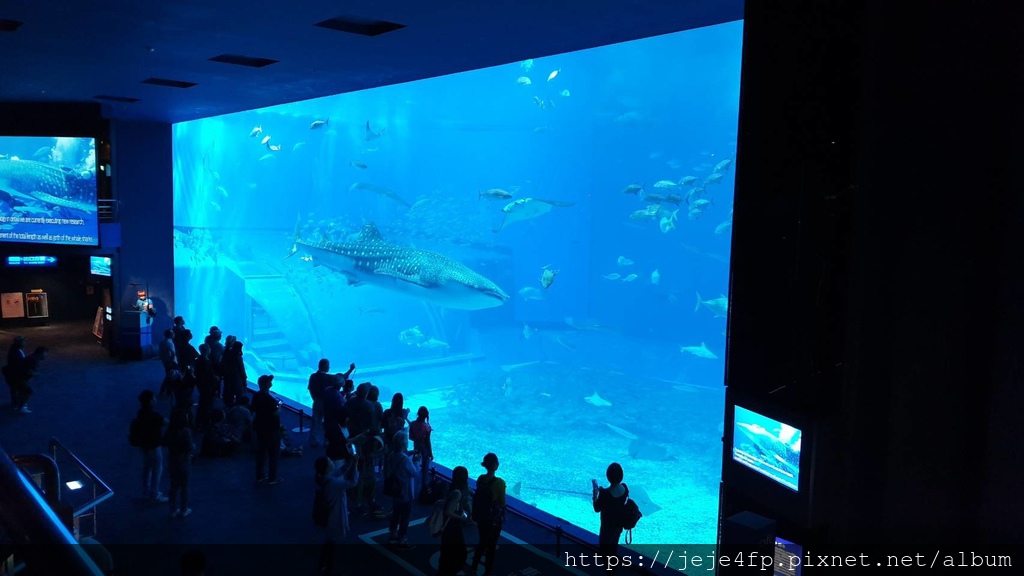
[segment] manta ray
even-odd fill
[[[389,243],[384,240],[374,223],[367,223],[355,241],[347,242],[305,242],[297,236],[289,256],[301,251],[308,255],[314,264],[345,275],[351,285],[371,284],[385,289],[404,293],[443,307],[465,310],[476,310],[500,306],[510,297],[495,283],[466,266],[442,254]]]
[[[496,233],[500,231],[510,224],[519,221],[535,218],[551,211],[552,207],[570,207],[576,205],[573,203],[533,198],[522,198],[509,203],[502,208],[503,215],[503,219],[500,225],[491,231]]]
[[[600,397],[596,390],[593,395],[585,397],[584,398],[585,401],[595,406],[602,407],[607,407],[612,405],[611,403],[604,399]]]
[[[365,134],[364,141],[371,141],[380,138],[384,133],[385,129],[375,132],[371,129],[369,120],[368,122],[367,120],[365,128]]]

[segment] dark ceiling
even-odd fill
[[[97,101],[96,96],[138,100],[133,103],[101,99],[106,117],[176,122],[425,78],[742,19],[742,0],[520,0],[503,2],[483,0],[389,0],[248,2],[240,0],[204,0],[154,1],[122,0],[61,2],[57,1],[11,0],[0,2],[0,101]],[[277,61],[260,68],[209,60],[222,54]],[[149,78],[196,84],[187,88],[142,83]],[[314,25],[335,18],[344,18],[343,31]],[[405,26],[391,32],[384,21]]]

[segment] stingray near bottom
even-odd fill
[[[652,501],[643,486],[638,485],[634,487],[629,487],[629,495],[637,504],[643,515],[648,516],[652,515],[663,508]],[[561,489],[524,486],[522,481],[515,483],[511,491],[512,495],[521,500],[525,499],[522,494],[524,490],[529,491],[577,495],[590,499],[592,496],[592,492]],[[536,503],[530,503],[530,505],[536,507]]]
[[[642,460],[661,461],[672,460],[676,458],[669,453],[668,449],[661,445],[650,442],[642,438],[638,438],[630,442],[628,450],[628,455],[633,458]]]

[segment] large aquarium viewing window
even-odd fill
[[[275,392],[309,405],[306,382],[321,356],[331,359],[333,373],[356,363],[355,383],[373,381],[386,408],[394,392],[403,392],[407,408],[429,407],[436,460],[445,466],[465,465],[475,478],[483,454],[497,452],[510,495],[596,533],[600,522],[590,503],[590,478],[604,480],[607,464],[618,461],[644,516],[634,533],[635,543],[715,542],[724,403],[723,378],[742,23],[733,23],[409,83],[177,124],[173,127],[174,181],[175,309],[196,335],[196,346],[211,325],[242,340],[249,378],[273,372]]]

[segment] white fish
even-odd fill
[[[533,59],[527,59],[520,63],[520,68],[526,71],[527,71],[531,70],[534,64],[534,63]]]
[[[268,143],[267,148],[272,151],[281,151],[283,146],[279,145],[269,145]]]
[[[303,142],[298,142],[293,146],[292,151],[294,152],[300,150],[306,144]]]
[[[695,312],[699,311],[700,306],[703,305],[713,312],[715,317],[726,317],[728,312],[728,297],[722,295],[718,298],[707,300],[702,300],[699,292],[696,292],[697,302],[695,309]]]
[[[684,352],[689,353],[698,357],[709,359],[717,359],[718,357],[706,347],[706,345],[703,341],[700,346],[680,346],[680,352]]]
[[[310,125],[311,130],[319,129],[329,124],[329,118],[325,120],[317,120],[313,121]]]
[[[660,274],[658,269],[656,269],[656,270],[652,272],[650,279],[652,284],[657,285],[660,283]]]
[[[569,97],[570,95],[570,91],[567,89],[563,89],[560,93],[561,96],[564,97]]]
[[[731,221],[726,221],[719,224],[715,229],[715,234],[722,234],[731,229],[732,223]]]
[[[253,128],[250,133],[249,137],[255,137],[262,133],[262,127],[261,125]]]
[[[687,186],[697,181],[698,178],[694,176],[686,176],[682,178],[678,181],[679,186]]]
[[[271,136],[267,135],[269,136],[264,137],[261,142],[262,145],[266,145],[271,139]]]
[[[609,280],[619,280],[622,276],[618,273],[610,273],[612,274],[603,275],[602,278]]]
[[[609,428],[618,434],[628,439],[633,440],[637,439],[638,436],[623,429],[613,425],[606,423]]]
[[[263,162],[266,161],[274,159],[276,157],[272,154],[268,153],[260,157],[259,161]]]
[[[621,266],[627,266],[632,265],[635,263],[633,261],[623,256],[619,256],[617,260],[618,265]]]
[[[522,77],[518,77],[516,81],[517,85],[524,86],[528,86],[532,84],[532,82],[530,78],[525,76],[520,76]]]
[[[544,289],[548,289],[553,283],[555,278],[559,272],[559,270],[551,270],[548,266],[544,266],[542,274],[540,278],[540,282]]]
[[[677,209],[671,213],[668,217],[661,218],[659,225],[660,229],[662,233],[667,233],[672,230],[676,228],[675,222],[677,218],[677,214],[679,210]]]
[[[629,274],[629,275],[621,279],[622,282],[631,282],[635,281],[638,277],[638,275],[636,274]]]
[[[221,208],[220,205],[215,202],[210,202],[210,204],[217,212],[221,212]]]
[[[611,403],[604,399],[600,397],[596,390],[591,396],[584,397],[585,401],[595,406],[602,407],[608,407],[612,405]]]
[[[217,186],[217,190],[224,198],[228,198],[228,193],[226,189],[222,186]]]
[[[731,159],[727,159],[718,163],[714,168],[713,172],[721,172],[727,170],[732,161]]]
[[[523,332],[522,332],[524,339],[529,339],[535,332],[536,334],[536,329],[532,329],[527,325],[529,324],[524,323]]]
[[[553,71],[548,75],[547,80],[549,82],[556,78],[561,70],[562,69],[558,69],[554,71]]]

